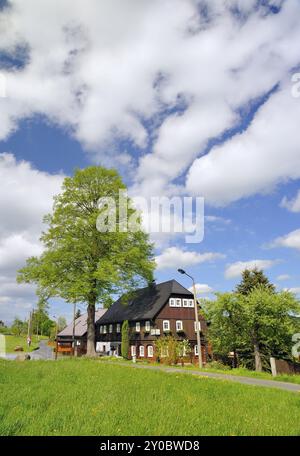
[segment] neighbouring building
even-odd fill
[[[121,330],[123,321],[128,320],[130,329],[130,350],[129,357],[135,356],[142,359],[154,359],[155,353],[155,343],[158,338],[167,335],[171,335],[177,339],[188,340],[192,349],[192,357],[194,361],[198,358],[198,349],[196,335],[196,326],[193,294],[174,279],[160,284],[154,283],[147,287],[136,291],[130,299],[122,297],[116,301],[96,323],[96,351],[103,354],[121,354]],[[201,333],[202,357],[205,363],[207,358],[207,347],[205,336],[207,326],[204,317],[200,315],[199,322]]]
[[[79,317],[75,321],[75,353],[80,356],[86,354],[87,346],[87,313],[85,313]],[[73,321],[61,331],[58,334],[57,338],[58,346],[58,352],[68,354],[72,353],[73,335]],[[104,315],[107,309],[98,309],[95,313],[95,324]]]

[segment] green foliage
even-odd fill
[[[267,287],[261,285],[245,295],[234,293],[217,294],[217,299],[207,304],[208,312],[208,317],[211,322],[208,333],[214,352],[224,355],[237,349],[242,365],[252,368],[254,360],[256,369],[260,371],[262,367],[268,368],[270,356],[291,359],[292,336],[298,329],[296,319],[291,316],[300,312],[299,302],[294,295],[288,292],[275,293]]]
[[[121,353],[123,358],[128,359],[129,355],[129,325],[128,320],[125,320],[122,325],[121,334],[122,338],[121,345]]]
[[[40,298],[37,304],[37,308],[33,311],[32,315],[31,326],[31,332],[35,334],[41,335],[50,336],[51,330],[55,323],[49,317],[48,311],[49,307],[48,302],[44,299],[40,297]]]
[[[38,361],[22,363],[0,360],[0,369],[1,381],[0,386],[1,408],[0,435],[38,435],[45,436],[64,435],[126,436],[131,435],[152,436],[178,436],[231,435],[246,436],[269,435],[300,435],[300,419],[299,394],[273,389],[256,387],[189,375],[181,375],[155,371],[148,369],[135,369],[87,359],[69,359],[58,362]]]
[[[20,318],[16,317],[15,318],[11,327],[11,330],[13,334],[19,336],[22,334],[26,334],[27,330],[27,326],[26,322],[22,321]]]
[[[151,281],[155,264],[153,259],[152,246],[142,229],[128,232],[122,230],[118,203],[116,218],[117,228],[116,232],[98,232],[96,223],[99,216],[107,213],[107,207],[98,208],[100,197],[111,197],[117,204],[119,199],[119,190],[126,189],[117,171],[94,166],[81,170],[76,170],[74,176],[65,178],[61,194],[55,197],[53,212],[44,218],[48,228],[42,235],[41,240],[44,246],[44,253],[39,257],[32,257],[27,260],[27,265],[18,272],[18,281],[28,283],[34,282],[38,285],[40,295],[47,297],[58,297],[70,302],[82,302],[88,304],[88,353],[93,355],[95,348],[95,338],[93,317],[96,303],[100,301],[105,306],[110,300],[110,295],[122,291],[136,288],[142,283]],[[129,218],[135,215],[141,229],[139,215],[132,206],[131,201],[127,198]]]
[[[214,369],[223,371],[224,370],[231,370],[230,366],[229,366],[225,364],[220,361],[219,361],[213,360],[215,361],[208,362],[205,367],[205,369],[209,370],[211,369],[215,370]]]
[[[177,364],[180,358],[183,358],[183,356],[188,356],[191,352],[191,348],[188,340],[180,340],[176,339],[172,336],[168,335],[170,336],[165,336],[160,338],[155,341],[155,353],[157,358],[162,362],[168,365]]]
[[[242,279],[240,283],[236,288],[236,292],[243,295],[247,295],[256,288],[259,287],[263,288],[271,292],[275,292],[275,285],[271,284],[269,280],[262,270],[255,269],[251,270],[245,269],[242,274]]]

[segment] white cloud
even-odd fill
[[[39,239],[43,226],[42,220],[44,215],[50,212],[55,194],[60,192],[63,175],[52,175],[36,170],[27,162],[23,161],[17,162],[12,154],[2,153],[0,157],[0,178],[1,182],[0,205],[1,222],[0,231],[0,318],[12,320],[15,315],[25,316],[28,310],[35,301],[34,287],[29,285],[17,285],[16,280],[16,271],[24,265],[27,258],[31,256],[38,255],[43,251]]]
[[[300,229],[293,231],[284,236],[280,237],[279,237],[272,242],[270,246],[273,247],[281,247],[292,248],[300,250]]]
[[[292,212],[300,212],[300,189],[297,194],[294,198],[289,200],[287,197],[284,197],[281,202],[280,206],[287,209]]]
[[[284,288],[284,291],[288,291],[295,294],[300,294],[300,287],[293,287],[291,288]]]
[[[176,270],[179,268],[183,268],[187,266],[191,266],[224,258],[224,255],[219,253],[205,252],[207,253],[200,253],[193,251],[189,251],[183,250],[177,247],[169,247],[163,251],[160,255],[156,257],[157,270],[168,269],[172,269]]]
[[[282,274],[278,276],[277,276],[276,280],[281,281],[285,281],[290,279],[292,277],[288,274]]]
[[[261,260],[252,260],[243,262],[241,261],[236,262],[227,266],[225,272],[225,277],[226,279],[230,279],[235,278],[240,276],[244,270],[248,269],[252,270],[256,268],[259,269],[265,270],[270,268],[277,264],[280,260],[263,260],[259,259]]]
[[[196,295],[208,294],[213,292],[213,288],[206,284],[202,284],[198,283],[194,286],[196,286]],[[193,287],[190,287],[189,289],[192,293],[193,291]]]
[[[68,130],[90,150],[107,160],[113,155],[120,155],[120,161],[132,164],[130,159],[120,151],[108,146],[116,137],[129,139],[139,148],[144,148],[153,142],[152,150],[141,158],[136,174],[139,193],[166,192],[174,179],[181,175],[204,150],[210,138],[220,135],[239,121],[238,108],[268,91],[278,82],[285,78],[288,71],[298,63],[300,32],[298,21],[300,6],[297,0],[287,0],[279,14],[266,14],[268,7],[253,0],[201,0],[152,0],[114,0],[106,1],[90,0],[88,9],[83,2],[46,0],[41,3],[34,0],[11,0],[11,7],[2,11],[0,17],[0,50],[13,55],[22,46],[29,55],[23,68],[3,72],[7,77],[7,98],[0,101],[3,108],[0,113],[0,138],[5,138],[16,129],[20,120],[39,113]],[[211,194],[210,179],[218,180],[218,162],[213,173],[211,169],[203,184],[213,202],[217,195]],[[195,190],[195,178],[199,165],[196,161],[192,168],[187,187]],[[224,200],[232,199],[226,180]],[[177,105],[186,107],[181,114],[173,114]],[[245,191],[238,191],[237,195],[257,191],[256,187]],[[298,117],[289,110],[285,110],[290,119]],[[252,163],[256,163],[256,153],[249,152],[252,157]],[[237,172],[232,178],[233,183],[239,177]],[[241,14],[234,14],[238,7]],[[288,134],[285,128],[281,135]],[[257,188],[265,187],[262,182]],[[150,127],[145,120],[151,120]]]

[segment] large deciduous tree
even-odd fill
[[[285,291],[275,293],[273,289],[260,284],[246,294],[234,293],[217,293],[217,299],[206,304],[208,316],[210,321],[209,336],[215,353],[226,354],[231,351],[243,354],[251,352],[256,371],[261,371],[263,367],[263,359],[268,359],[272,356],[283,358],[291,358],[292,348],[293,343],[292,338],[293,334],[299,331],[299,324],[298,319],[292,317],[300,314],[300,307],[299,302],[293,294]]]
[[[121,217],[119,206],[120,191],[126,189],[118,173],[114,170],[97,167],[90,167],[83,170],[76,170],[74,176],[65,178],[61,192],[54,200],[53,212],[44,218],[48,226],[41,239],[45,249],[41,256],[29,258],[25,267],[18,272],[18,282],[37,283],[41,295],[49,297],[59,297],[69,302],[81,302],[87,304],[87,356],[95,355],[95,306],[99,301],[104,305],[110,300],[110,295],[124,289],[129,291],[143,282],[151,282],[155,265],[152,254],[152,246],[149,242],[148,237],[141,229],[139,216],[126,196],[128,217],[134,216],[139,229],[129,230],[124,229],[124,221]],[[96,225],[99,215],[103,215],[108,208],[104,205],[99,205],[100,198],[110,198],[116,203],[115,220],[115,230],[110,229],[100,232]]]

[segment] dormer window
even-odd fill
[[[176,307],[176,299],[174,298],[170,298],[169,302],[169,306],[172,307]]]
[[[111,323],[109,326],[109,333],[112,333],[113,331],[113,326]]]
[[[181,299],[180,298],[176,298],[176,307],[181,307]]]
[[[121,332],[121,326],[119,322],[116,327],[116,332],[119,333]]]
[[[106,334],[107,332],[107,328],[105,324],[103,327],[103,334]]]
[[[183,299],[183,307],[189,307],[189,300],[187,299]]]
[[[138,334],[140,331],[140,322],[136,322],[135,330]]]
[[[150,321],[146,321],[145,324],[145,332],[150,332],[151,326]]]
[[[195,300],[191,299],[189,301],[189,307],[193,308],[194,306],[194,301]]]

